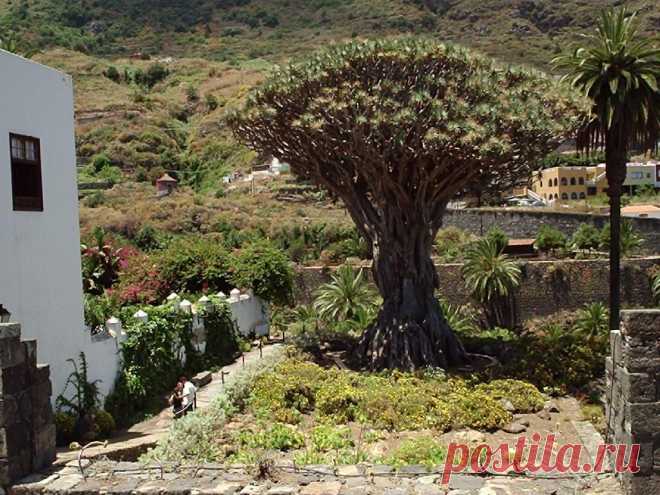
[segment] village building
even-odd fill
[[[86,352],[90,367],[89,378],[102,380],[101,390],[107,392],[113,384],[116,369],[109,369],[100,358],[117,351],[114,343],[102,348],[95,346],[89,331],[84,326],[75,148],[73,88],[72,77],[0,49],[0,73],[8,76],[0,78],[0,302],[6,313],[1,319],[21,323],[23,339],[38,339],[39,361],[50,364],[54,398],[61,393],[72,368],[67,359],[77,359],[81,352]]]
[[[531,185],[531,190],[546,202],[576,200],[583,200],[588,197],[606,193],[608,187],[604,163],[596,166],[580,167],[556,167],[545,169],[536,174]],[[633,194],[642,186],[649,186],[660,190],[660,164],[653,162],[646,163],[628,163],[626,179],[624,183],[624,193]]]
[[[166,173],[162,176],[156,180],[156,184],[157,196],[160,197],[170,195],[176,188],[179,182],[168,174]]]

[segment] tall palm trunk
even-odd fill
[[[610,320],[609,324],[611,330],[619,329],[620,309],[620,277],[621,235],[621,196],[626,174],[627,150],[617,129],[613,129],[607,134],[606,153],[606,173],[608,184],[608,192],[610,208],[610,296],[609,304]]]

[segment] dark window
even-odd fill
[[[580,177],[579,180],[579,185],[584,185],[585,181],[583,177]]]
[[[22,135],[10,134],[11,162],[11,174],[14,211],[43,211],[43,204],[40,143],[39,139]]]
[[[566,193],[562,193],[561,197],[563,201],[564,200],[568,200],[568,194]]]
[[[561,185],[564,186],[568,185],[568,183],[567,178],[563,177],[562,179],[561,177]]]
[[[571,199],[574,200],[578,199],[577,193],[573,192],[572,194],[571,192]]]
[[[570,184],[572,185],[576,185],[576,180],[574,177],[570,179]]]
[[[552,187],[552,180],[549,180],[548,183],[548,187]]]
[[[585,193],[584,192],[580,192],[579,195],[580,199],[585,199],[586,197]]]
[[[555,178],[554,181],[554,186],[557,186],[558,185],[557,178]]]

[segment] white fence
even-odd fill
[[[102,396],[106,396],[110,392],[121,369],[121,360],[120,345],[127,337],[119,319],[112,317],[106,321],[105,331],[98,335],[93,335],[83,348],[89,367],[89,380],[99,380],[99,390]],[[226,301],[230,309],[232,318],[240,335],[244,337],[253,336],[266,336],[269,332],[269,315],[267,305],[250,291],[242,293],[237,289],[233,289],[228,297],[222,293],[217,294],[219,299]],[[185,300],[180,300],[179,295],[172,293],[167,299],[167,303],[181,311],[193,315],[193,342],[198,352],[204,352],[206,347],[206,332],[203,318],[200,314],[201,310],[208,307],[212,302],[208,297],[204,296],[195,303]],[[133,314],[134,318],[146,321],[149,317],[145,311],[140,310]],[[182,360],[186,361],[182,349]]]

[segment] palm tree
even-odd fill
[[[588,338],[588,340],[592,341],[600,337],[606,338],[608,333],[608,309],[603,303],[597,302],[592,304],[587,305],[578,312],[575,327],[576,332]]]
[[[515,323],[513,302],[511,298],[512,291],[520,284],[521,270],[517,263],[502,252],[496,240],[488,238],[484,238],[474,243],[467,251],[465,263],[463,267],[463,275],[467,286],[474,297],[484,306],[488,322],[491,326],[512,327]]]
[[[342,265],[332,276],[330,282],[319,287],[314,303],[314,307],[323,320],[336,322],[355,319],[362,314],[369,314],[376,302],[375,292],[369,287],[365,279],[363,270],[356,270],[348,265]]]
[[[593,101],[593,119],[580,134],[577,147],[589,153],[593,149],[605,147],[606,172],[610,202],[610,224],[612,239],[610,246],[610,329],[618,329],[620,305],[620,199],[626,174],[627,156],[630,148],[657,149],[660,132],[660,94],[658,90],[658,82],[660,78],[660,49],[655,41],[639,36],[635,13],[631,14],[624,7],[619,9],[608,9],[601,14],[596,34],[588,36],[586,42],[570,54],[559,56],[552,61],[556,68],[568,71],[564,77],[582,91]]]

